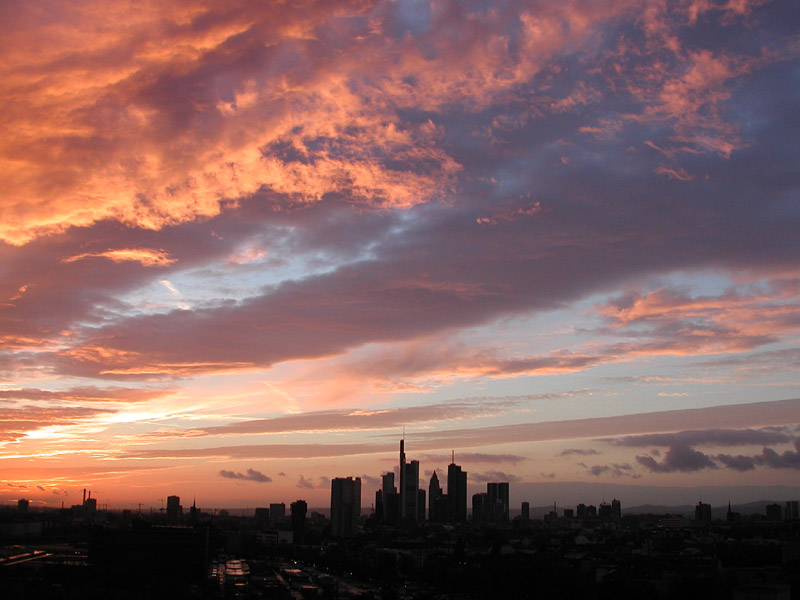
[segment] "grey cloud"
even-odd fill
[[[303,489],[313,489],[314,487],[313,481],[306,478],[301,474],[298,479],[297,484],[296,482],[296,487]]]
[[[225,478],[232,479],[250,481],[261,483],[267,483],[272,481],[271,478],[256,470],[249,468],[245,474],[228,470],[220,470],[219,475]]]
[[[480,483],[489,482],[503,482],[516,483],[522,480],[520,477],[516,475],[499,471],[489,471],[481,473],[469,473],[469,480]]]
[[[372,487],[379,487],[383,484],[381,478],[364,474],[360,475],[362,482],[362,486],[367,485],[365,486]]]
[[[638,447],[657,446],[666,447],[676,445],[684,445],[695,446],[699,445],[722,446],[757,445],[779,443],[791,441],[792,437],[781,427],[770,427],[758,429],[713,429],[691,430],[674,433],[664,433],[637,435],[610,440],[605,440],[617,445]]]
[[[600,454],[600,452],[594,449],[575,449],[571,448],[569,449],[565,449],[556,456],[563,457],[574,455],[587,456]]]
[[[525,461],[526,457],[510,454],[501,454],[479,453],[459,452],[457,455],[457,460],[460,464],[481,463],[510,463],[515,465],[520,462]],[[443,454],[421,454],[419,460],[442,463],[449,463],[451,459],[451,455]]]
[[[718,454],[715,458],[727,468],[742,472],[755,469],[757,465],[755,458],[751,456],[740,455]]]
[[[800,469],[800,439],[796,439],[794,444],[795,451],[787,450],[780,454],[770,448],[763,448],[761,455],[754,458],[758,463],[776,469]]]
[[[794,440],[795,451],[789,450],[779,453],[773,449],[768,447],[762,448],[762,453],[755,455],[738,455],[734,456],[727,454],[720,454],[715,457],[725,466],[738,471],[749,471],[761,466],[777,469],[800,469],[800,438]]]
[[[644,455],[636,456],[636,461],[651,472],[660,473],[683,472],[693,472],[705,469],[719,469],[718,465],[708,456],[688,446],[682,445],[673,445],[666,451],[664,458],[660,463],[650,456]]]
[[[628,463],[612,463],[608,465],[598,465],[588,466],[580,462],[579,465],[585,467],[588,473],[595,476],[599,476],[605,474],[609,474],[615,477],[630,477],[637,478],[638,476],[633,473],[634,470],[633,466]]]

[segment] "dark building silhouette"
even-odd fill
[[[781,505],[777,503],[769,504],[765,507],[766,512],[766,519],[773,521],[778,521],[782,520],[783,514]]]
[[[467,519],[467,472],[463,471],[461,466],[454,464],[454,453],[452,461],[448,467],[447,516],[447,521],[451,523],[465,522]]]
[[[487,517],[490,522],[495,523],[507,522],[509,519],[510,506],[509,508],[509,482],[496,482],[494,483],[487,483]]]
[[[391,525],[395,525],[399,522],[400,514],[400,493],[393,493],[383,497],[384,515],[384,523]]]
[[[416,521],[421,522],[425,521],[426,517],[426,491],[423,489],[417,489],[417,512]]]
[[[308,507],[306,502],[302,500],[298,500],[290,504],[291,516],[291,523],[294,543],[299,544],[304,544],[304,538],[305,524]]]
[[[488,514],[489,502],[487,493],[477,493],[472,495],[472,521],[476,524],[486,524],[489,520]]]
[[[433,522],[442,523],[446,521],[447,515],[447,497],[442,491],[438,477],[434,470],[429,483],[428,503],[429,507],[428,514],[428,519]]]
[[[799,502],[795,500],[796,501],[786,501],[785,505],[784,520],[798,520],[799,516]]]
[[[374,516],[377,522],[384,522],[384,508],[383,493],[382,489],[378,489],[375,493]]]
[[[741,522],[741,514],[732,511],[730,500],[728,504],[728,509],[726,515],[726,522],[729,524],[737,524]]]
[[[167,496],[167,505],[166,514],[168,522],[172,524],[179,524],[182,519],[182,507],[180,504],[180,496]]]
[[[271,503],[269,507],[269,517],[272,523],[279,521],[284,519],[286,515],[286,508],[285,503]]]
[[[621,504],[619,500],[613,499],[611,503],[603,502],[600,505],[597,514],[601,519],[619,521],[621,518]]]
[[[695,509],[695,521],[706,524],[712,522],[712,516],[711,505],[700,502],[699,501]]]
[[[529,502],[522,502],[521,507],[521,519],[524,524],[530,521],[530,506]]]
[[[269,508],[263,507],[257,507],[254,514],[254,518],[256,522],[262,525],[268,525],[270,521],[270,513]]]
[[[400,520],[416,522],[419,518],[420,513],[424,516],[424,500],[422,509],[420,511],[419,476],[419,461],[414,461],[406,462],[406,457],[404,449],[404,439],[400,440]]]
[[[92,516],[96,511],[97,503],[96,498],[91,498],[91,491],[89,491],[87,497],[87,491],[85,488],[83,491],[83,501],[82,505],[81,510],[84,516]]]
[[[395,476],[394,472],[388,472],[382,476],[382,488],[380,491],[380,508],[378,508],[377,494],[376,497],[376,512],[380,512],[380,517],[382,521],[388,524],[396,524],[399,517],[399,509],[400,505],[398,492],[395,483]]]
[[[26,499],[19,499],[17,503],[17,508],[19,512],[28,512],[29,506],[29,501]]]
[[[348,478],[334,478],[331,483],[331,535],[338,537],[351,537],[355,534],[361,511],[361,478],[346,477]]]

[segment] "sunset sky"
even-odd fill
[[[626,505],[800,499],[800,7],[796,0],[685,0],[200,2],[9,1],[0,8],[0,505],[28,497],[34,505],[75,505],[86,487],[102,507],[157,506],[172,493],[203,507],[252,507],[304,498],[313,507],[329,504],[329,477],[362,476],[364,506],[371,504],[380,474],[394,468],[403,427],[408,458],[420,460],[424,487],[434,468],[442,479],[453,449],[475,493],[489,481],[510,481],[512,504],[593,503],[616,496]]]

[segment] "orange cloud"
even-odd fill
[[[101,252],[84,253],[75,255],[61,260],[67,263],[89,258],[106,258],[116,263],[120,262],[131,261],[138,262],[146,267],[154,266],[161,267],[175,263],[178,260],[169,256],[169,254],[162,250],[158,250],[139,248],[132,248],[128,249],[112,249]]]

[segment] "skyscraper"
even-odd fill
[[[428,519],[433,522],[445,522],[447,513],[446,497],[443,493],[435,470],[431,477],[429,484],[428,502],[429,506]]]
[[[303,500],[298,500],[290,504],[291,516],[291,521],[293,536],[293,542],[296,544],[303,544],[304,540],[304,534],[307,511],[307,503]]]
[[[285,503],[271,503],[269,507],[269,515],[271,520],[273,524],[284,519],[286,513],[285,508]]]
[[[396,524],[399,517],[400,508],[398,491],[394,483],[395,479],[395,473],[390,471],[382,476],[381,503],[382,520],[388,524]]]
[[[361,511],[361,478],[334,478],[331,483],[331,532],[333,536],[342,537],[351,537],[355,534]]]
[[[467,472],[463,471],[460,466],[454,463],[454,453],[452,461],[448,468],[448,490],[447,497],[448,511],[447,520],[451,523],[465,522],[467,518]]]
[[[405,492],[401,509],[401,516],[404,521],[412,521],[416,522],[420,513],[420,508],[419,503],[420,499],[419,478],[419,462],[415,460],[405,464],[404,469],[403,485]]]
[[[509,521],[509,482],[500,482],[498,483],[487,483],[487,501],[488,505],[485,509],[487,513],[487,519],[491,522],[499,523]]]
[[[166,513],[168,522],[174,524],[179,523],[182,519],[182,507],[180,504],[180,496],[167,496],[167,504]]]
[[[404,447],[404,439],[400,440],[400,517],[402,521],[418,521],[420,513],[424,515],[424,507],[420,509],[419,478],[419,461],[406,462],[406,457]]]

